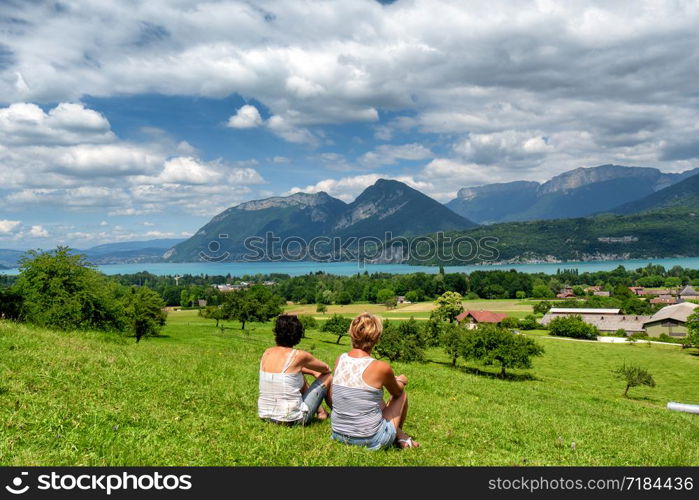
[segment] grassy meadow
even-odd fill
[[[307,428],[289,428],[261,422],[256,417],[258,357],[272,343],[271,324],[253,324],[243,332],[238,325],[220,332],[211,321],[198,318],[195,311],[171,312],[162,336],[141,341],[101,333],[55,332],[0,320],[0,465],[525,465],[699,465],[699,417],[665,410],[668,400],[699,404],[699,353],[665,345],[625,345],[564,341],[539,335],[537,339],[547,350],[530,371],[515,371],[505,380],[495,377],[496,369],[462,362],[452,368],[443,352],[432,349],[425,364],[394,364],[396,372],[408,374],[410,410],[405,430],[422,443],[422,449],[372,452],[330,441],[330,422],[317,422]],[[625,385],[610,372],[623,362],[640,364],[652,371],[657,388],[632,388],[628,399],[621,396]],[[349,345],[346,337],[338,347],[331,335],[310,330],[300,347],[331,363]],[[489,301],[488,309],[498,309]]]

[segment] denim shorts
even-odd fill
[[[310,424],[321,405],[327,393],[327,388],[320,380],[316,379],[306,391],[302,394],[303,410],[303,415],[300,419],[292,421],[282,421],[271,418],[265,418],[264,420],[277,424],[288,426],[296,426],[298,425],[305,426]]]
[[[390,421],[383,419],[379,430],[375,435],[368,437],[356,437],[348,436],[334,432],[332,433],[331,438],[338,441],[348,444],[360,446],[363,446],[373,451],[388,448],[393,444],[396,438],[396,430],[393,424]]]

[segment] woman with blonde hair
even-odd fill
[[[368,313],[364,313],[354,318],[349,329],[352,346],[350,351],[341,355],[336,361],[332,385],[333,403],[331,419],[332,425],[332,439],[349,444],[362,446],[375,450],[389,447],[395,443],[401,448],[419,447],[419,443],[415,441],[402,430],[407,414],[408,402],[405,390],[408,380],[405,375],[395,376],[390,364],[371,358],[371,351],[379,341],[383,328],[380,318]],[[387,403],[383,402],[384,387],[392,397]]]

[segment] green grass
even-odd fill
[[[258,358],[271,341],[270,325],[255,325],[249,332],[228,329],[221,333],[191,310],[171,314],[163,336],[140,342],[99,333],[61,333],[0,321],[0,465],[637,465],[699,465],[699,417],[665,410],[668,400],[699,404],[699,355],[673,346],[619,345],[564,341],[543,336],[536,338],[547,349],[544,356],[535,360],[532,371],[515,371],[507,381],[495,377],[496,369],[461,363],[453,369],[440,351],[429,351],[427,364],[395,364],[396,371],[408,374],[410,408],[406,429],[424,445],[420,450],[371,452],[330,441],[330,422],[317,423],[307,428],[288,428],[260,422],[256,416]],[[632,388],[628,399],[621,396],[625,385],[610,372],[623,362],[639,364],[649,369],[657,381],[657,388]],[[338,347],[333,336],[311,330],[301,346],[330,363],[348,346],[346,337]]]

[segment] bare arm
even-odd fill
[[[393,397],[397,397],[402,394],[407,383],[407,377],[403,375],[396,377],[392,369],[388,363],[382,362],[379,367],[379,373],[381,377],[381,383]]]
[[[305,374],[316,376],[320,374],[330,373],[330,369],[329,365],[324,362],[319,360],[309,353],[304,352],[300,361],[301,372]]]

